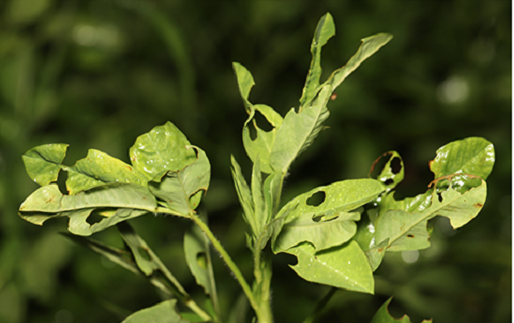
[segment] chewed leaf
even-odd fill
[[[322,220],[316,221],[320,218],[298,217],[282,227],[282,230],[274,245],[274,253],[283,252],[303,241],[308,241],[312,243],[318,251],[330,248],[334,246],[340,245],[352,238],[356,231],[356,226],[355,222],[360,219],[360,212],[336,212],[327,220]]]
[[[312,105],[298,112],[292,109],[286,114],[281,126],[278,130],[276,136],[270,155],[270,162],[271,168],[275,171],[279,171],[286,172],[293,160],[311,144],[322,129],[322,123],[329,117],[329,112],[326,106],[332,91],[331,86],[325,86],[319,92],[317,97],[313,100]]]
[[[430,168],[435,175],[435,179],[457,173],[470,174],[480,177],[485,180],[491,172],[495,161],[495,157],[494,146],[488,141],[482,138],[476,137],[472,137],[462,140],[453,142],[442,147],[437,150],[436,158],[430,162]]]
[[[374,283],[373,274],[364,253],[356,242],[352,240],[346,244],[323,251],[317,252],[309,243],[304,243],[288,250],[287,252],[298,257],[298,264],[292,267],[303,279],[313,282],[328,285],[353,291],[363,292],[373,294],[374,290]]]
[[[482,208],[486,198],[486,184],[483,180],[479,186],[462,193],[450,186],[445,190],[440,191],[433,189],[431,193],[423,194],[416,203],[417,207],[414,211],[408,211],[413,209],[412,205],[399,203],[386,202],[386,205],[395,205],[387,211],[379,216],[375,224],[376,232],[375,241],[382,241],[389,238],[389,250],[395,251],[414,250],[426,248],[430,246],[428,239],[429,235],[427,231],[427,221],[438,215],[448,217],[453,228],[458,228],[464,225],[476,217]]]
[[[311,65],[308,73],[300,102],[300,106],[303,107],[315,98],[319,90],[320,80],[322,70],[320,62],[321,58],[321,48],[327,43],[329,39],[335,35],[335,27],[332,16],[328,12],[319,20],[311,45],[311,52],[312,56]]]
[[[237,79],[241,96],[244,102],[245,107],[249,116],[244,125],[243,130],[243,143],[246,151],[251,160],[255,163],[258,156],[261,164],[262,171],[266,173],[271,173],[270,160],[270,154],[276,135],[276,130],[281,126],[283,118],[272,108],[266,105],[259,104],[253,105],[248,99],[250,91],[255,83],[251,74],[245,67],[238,63],[234,62],[233,65]],[[256,113],[262,114],[272,128],[270,131],[265,131],[260,128],[255,120]],[[253,131],[254,136],[250,135]]]
[[[384,303],[376,313],[371,322],[369,323],[411,323],[411,322],[410,318],[406,315],[399,319],[397,319],[391,316],[388,310],[388,306],[392,300],[392,296]],[[428,323],[432,322],[432,320],[423,320],[422,323]]]
[[[126,208],[115,209],[109,210],[112,215],[106,216],[107,212],[103,212],[104,216],[100,221],[92,224],[87,222],[88,217],[93,213],[94,209],[86,209],[75,211],[70,211],[61,213],[62,216],[68,216],[70,219],[68,226],[69,231],[74,234],[84,236],[88,236],[96,232],[99,232],[118,223],[146,214],[149,211]]]
[[[282,124],[283,118],[269,106],[257,104],[257,105],[250,105],[250,115],[244,125],[243,132],[243,143],[247,154],[254,163],[255,163],[258,156],[261,166],[261,172],[270,173],[273,171],[270,164],[270,155],[275,139],[277,130]],[[255,121],[255,113],[261,113],[273,128],[268,131],[262,130]],[[252,139],[250,127],[255,133],[255,137]]]
[[[154,212],[157,206],[155,198],[145,187],[135,184],[115,183],[98,187],[72,195],[63,195],[55,184],[44,186],[33,192],[20,206],[19,215],[24,219],[35,224],[42,225],[47,219],[66,216],[70,218],[69,230],[75,234],[86,235],[102,230],[119,222],[150,212]],[[119,210],[114,212],[97,223],[90,225],[86,220],[94,210],[107,208]]]
[[[384,191],[384,187],[379,181],[372,179],[361,179],[336,182],[328,186],[319,187],[298,196],[283,207],[276,218],[283,218],[282,227],[275,227],[273,235],[272,245],[274,252],[281,252],[304,241],[310,241],[318,251],[344,243],[354,235],[356,231],[355,221],[360,220],[360,214],[356,212],[350,212],[363,205],[372,201]],[[322,199],[316,202],[312,200],[315,196],[322,194]]]
[[[144,175],[136,170],[131,166],[99,150],[90,149],[86,158],[80,160],[72,167],[68,167],[68,178],[66,182],[66,186],[70,194],[73,194],[110,183],[116,182],[125,183],[132,183],[145,186],[147,181]]]
[[[48,144],[35,147],[27,151],[22,157],[27,172],[31,179],[32,179],[40,185],[43,186],[47,185],[57,180],[60,171],[62,167],[61,163],[65,157],[68,145],[66,144]]]
[[[192,151],[197,151],[197,158],[189,165],[178,171],[169,171],[162,177],[157,177],[152,181],[148,183],[149,190],[158,198],[164,201],[170,210],[174,212],[178,215],[187,216],[193,213],[199,202],[201,195],[199,192],[206,192],[208,188],[210,180],[210,163],[204,151],[197,147],[191,146],[187,148]]]
[[[184,320],[176,310],[176,299],[171,299],[159,303],[156,305],[138,311],[125,318],[122,323],[146,323],[150,322],[173,323],[188,323],[189,321]]]
[[[52,184],[42,187],[35,191],[24,201],[20,207],[20,212],[36,212],[55,213],[67,211],[74,211],[79,209],[102,208],[110,207],[123,208],[131,208],[151,211],[155,211],[156,204],[155,199],[146,188],[139,185],[120,183],[106,185],[73,195],[63,195],[59,190],[56,184]]]
[[[379,161],[384,157],[388,156],[389,157],[386,163],[383,167],[380,173],[376,178],[383,183],[387,187],[386,192],[388,192],[398,185],[402,181],[404,177],[404,167],[403,162],[399,154],[395,151],[390,151],[385,153],[374,162],[372,166],[371,173],[373,172],[374,168]]]
[[[170,122],[168,122],[162,126],[155,127],[149,132],[138,137],[135,143],[130,149],[130,159],[135,169],[140,173],[144,174],[148,180],[153,180],[156,176],[160,176],[169,171],[176,172],[191,164],[195,161],[196,157],[194,150],[185,148],[191,144],[178,128]]]

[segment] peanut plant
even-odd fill
[[[391,40],[392,35],[381,33],[364,39],[356,54],[342,67],[335,71],[321,84],[321,49],[336,32],[332,17],[328,12],[318,23],[311,46],[312,59],[299,105],[282,116],[268,105],[250,103],[249,97],[254,81],[250,72],[239,63],[233,63],[239,89],[248,117],[243,126],[242,139],[245,150],[253,165],[250,182],[246,180],[236,158],[231,157],[232,176],[247,227],[246,238],[247,246],[253,257],[253,281],[249,284],[237,265],[208,226],[207,216],[199,215],[197,208],[209,187],[210,165],[207,155],[201,148],[191,144],[183,133],[170,121],[138,137],[129,151],[131,164],[127,164],[101,151],[90,149],[86,157],[69,166],[62,164],[68,145],[60,143],[43,145],[31,149],[22,156],[28,175],[40,186],[20,205],[19,214],[24,220],[40,225],[51,218],[68,217],[68,237],[138,275],[142,275],[159,290],[163,298],[162,302],[129,315],[123,322],[225,322],[229,315],[220,311],[210,252],[211,246],[217,251],[238,282],[253,311],[253,322],[266,323],[274,322],[271,301],[272,258],[279,253],[286,253],[297,257],[297,264],[290,267],[302,278],[310,282],[331,286],[332,290],[313,307],[313,313],[303,321],[312,323],[337,289],[374,294],[374,273],[387,253],[429,248],[430,230],[426,224],[436,216],[448,217],[454,229],[461,227],[477,216],[485,203],[487,188],[485,180],[492,170],[495,158],[493,145],[485,139],[474,137],[453,142],[439,148],[429,166],[435,177],[425,193],[401,200],[394,199],[394,188],[404,179],[404,166],[400,154],[395,151],[386,152],[369,166],[376,175],[367,178],[337,181],[329,185],[314,188],[283,204],[281,198],[284,182],[296,158],[313,143],[330,114],[327,105],[336,88],[363,62]],[[202,286],[208,301],[203,307],[190,295],[173,274],[127,221],[149,213],[175,216],[190,220],[194,225],[184,233],[185,260],[198,284]],[[114,248],[87,237],[116,225],[125,244],[125,249]],[[397,322],[387,311],[390,298],[377,312],[371,322]],[[257,113],[262,115],[272,128],[268,131],[262,130],[256,122]],[[60,172],[66,172],[65,188],[60,188],[57,182]],[[244,315],[242,308],[235,307],[231,316]],[[101,219],[93,224],[87,221],[93,216]],[[407,316],[401,322],[411,322]]]

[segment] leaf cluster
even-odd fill
[[[196,210],[210,183],[210,164],[204,150],[190,144],[183,133],[169,121],[140,136],[129,150],[130,165],[92,148],[86,157],[69,166],[63,164],[68,145],[52,144],[35,147],[24,154],[23,159],[28,175],[41,186],[20,205],[19,214],[24,220],[40,225],[50,218],[68,217],[68,236],[130,271],[144,276],[163,293],[165,299],[162,303],[129,316],[124,322],[144,322],[165,318],[168,322],[221,321],[208,242],[217,250],[240,284],[259,322],[272,322],[270,299],[271,265],[273,254],[286,253],[296,256],[298,263],[291,268],[305,280],[347,290],[368,293],[374,293],[374,272],[379,266],[387,252],[425,249],[430,246],[428,221],[437,216],[448,217],[454,230],[461,227],[478,215],[486,200],[487,188],[485,180],[492,170],[495,159],[493,144],[482,138],[474,137],[449,143],[437,150],[435,159],[428,164],[435,177],[425,193],[401,200],[394,199],[394,190],[404,177],[404,166],[400,154],[392,150],[384,154],[385,163],[374,177],[337,181],[325,186],[316,187],[295,197],[286,203],[281,203],[281,195],[286,178],[294,161],[309,147],[324,128],[323,124],[330,114],[327,105],[335,90],[359,65],[392,39],[391,35],[383,33],[363,39],[360,47],[344,66],[332,72],[326,81],[321,83],[321,49],[336,32],[331,14],[326,14],[320,19],[311,44],[312,60],[298,108],[293,108],[283,117],[270,106],[250,103],[249,97],[254,81],[250,72],[239,63],[233,64],[240,92],[248,117],[243,126],[242,139],[244,147],[253,164],[250,182],[246,181],[240,166],[232,155],[231,162],[234,183],[248,229],[247,244],[254,258],[254,281],[251,288],[235,264],[208,227],[206,219],[199,216]],[[146,243],[126,221],[148,213],[174,215],[192,220],[195,226],[183,236],[186,261],[198,284],[202,286],[207,296],[207,306],[201,308]],[[116,225],[125,244],[125,249],[113,248],[85,237]],[[265,132],[256,122],[256,114],[260,114],[271,124],[271,130]],[[372,322],[390,322],[387,311],[381,308]],[[58,185],[60,172],[68,174],[63,189]],[[87,221],[94,216],[101,218],[98,222]],[[177,310],[177,299],[181,307]]]

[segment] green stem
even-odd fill
[[[271,255],[262,250],[254,250],[254,274],[255,278],[254,289],[254,294],[258,300],[259,303],[259,307],[256,312],[258,322],[267,323],[273,322],[273,317],[271,309],[270,294],[270,288],[272,272],[271,267]],[[259,246],[259,243],[255,244]]]
[[[214,248],[218,251],[225,262],[229,268],[233,273],[241,286],[252,307],[257,313],[259,310],[259,306],[250,287],[243,276],[240,270],[223,247],[219,241],[214,235],[208,226],[200,219],[198,215],[194,214],[190,214],[191,219],[193,220],[206,235],[213,245]]]

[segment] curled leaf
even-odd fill
[[[386,186],[386,192],[388,192],[395,188],[404,178],[404,168],[403,161],[400,156],[396,151],[390,151],[385,153],[376,160],[372,165],[371,169],[370,176],[378,162],[384,157],[389,157],[386,162],[377,178],[380,181]]]
[[[48,144],[44,145],[38,146],[27,151],[22,157],[27,172],[31,179],[40,185],[44,186],[56,181],[62,167],[61,163],[65,157],[68,145],[66,144]]]
[[[192,161],[192,163],[177,171],[168,171],[161,175],[163,177],[158,176],[148,183],[149,190],[158,198],[165,202],[168,208],[177,215],[187,216],[194,212],[200,201],[202,194],[206,192],[208,188],[210,180],[210,163],[204,151],[197,147],[189,146],[186,148],[192,151],[197,150],[197,159]]]
[[[190,144],[188,140],[178,128],[170,122],[160,126],[154,127],[151,131],[138,137],[135,143],[130,149],[130,159],[135,169],[139,172],[145,175],[148,180],[153,180],[155,177],[160,176],[169,171],[177,171],[194,162],[196,158],[195,150],[187,149]]]

